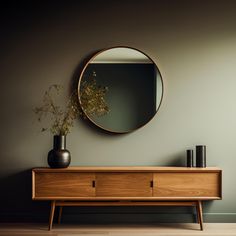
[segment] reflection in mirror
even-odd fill
[[[124,133],[132,131],[144,125],[152,119],[160,106],[163,94],[163,84],[160,72],[154,62],[147,56],[143,53],[135,49],[126,47],[115,47],[101,52],[95,55],[86,65],[80,77],[78,90],[80,103],[85,114],[94,124],[107,131],[118,133]],[[107,107],[108,112],[103,115],[89,114],[83,108],[84,106],[81,94],[83,93],[83,84],[87,83],[91,83],[92,80],[95,80],[98,87],[106,90],[104,98],[104,102]]]

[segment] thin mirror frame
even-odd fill
[[[140,50],[129,46],[113,46],[115,47],[111,47],[103,49],[94,54],[85,65],[82,70],[79,77],[78,86],[78,96],[79,104],[83,112],[89,121],[97,127],[107,132],[117,134],[121,134],[130,133],[139,129],[143,127],[149,123],[156,115],[159,110],[163,100],[164,90],[164,85],[162,76],[160,71],[157,65],[156,64],[147,54]],[[135,50],[141,53],[145,56],[155,65],[158,72],[159,73],[162,87],[162,92],[159,104],[154,115],[145,123],[139,126],[137,126],[137,128],[125,131],[116,131],[108,129],[98,124],[85,113],[82,105],[80,93],[80,88],[84,73],[90,63],[99,55],[104,52],[108,50],[114,49],[118,49],[116,48],[125,48]]]

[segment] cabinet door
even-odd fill
[[[198,173],[189,172],[187,173],[154,173],[154,197],[167,198],[180,198],[189,197],[210,198],[208,199],[216,198],[216,199],[221,197],[221,187],[220,185],[221,181],[219,172],[214,172],[212,173],[208,172]]]
[[[99,197],[151,197],[152,195],[152,186],[153,174],[151,173],[97,173],[96,176],[96,196]]]
[[[95,179],[95,173],[69,173],[51,172],[49,173],[45,172],[43,173],[35,173],[34,194],[35,198],[39,197],[40,198],[54,198],[56,199],[70,197],[74,198],[79,197],[91,197],[95,196],[95,189],[93,186],[93,182]]]

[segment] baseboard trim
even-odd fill
[[[236,213],[204,213],[203,216],[205,221],[211,223],[236,223]]]

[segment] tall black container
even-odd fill
[[[62,135],[54,135],[53,149],[49,151],[48,156],[48,165],[52,168],[65,168],[69,166],[71,160],[71,156],[69,151],[66,148],[66,136]]]
[[[187,156],[187,167],[193,167],[194,163],[193,162],[193,150],[192,149],[188,149],[186,152]]]
[[[206,167],[206,146],[204,145],[197,145],[196,148],[196,167],[202,167],[202,168]]]

